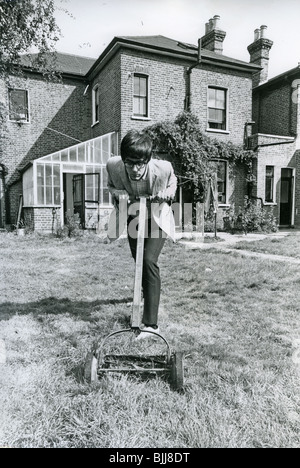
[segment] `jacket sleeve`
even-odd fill
[[[124,190],[117,189],[114,184],[112,174],[111,165],[111,161],[110,159],[107,163],[106,168],[108,176],[107,181],[107,186],[109,191],[112,196],[112,201],[115,206],[117,206],[117,200],[116,196],[119,192],[123,192]]]
[[[170,197],[170,198],[174,198],[176,193],[177,187],[177,178],[174,172],[173,166],[170,162],[170,171],[166,189],[166,195]]]

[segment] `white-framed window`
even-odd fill
[[[29,122],[29,106],[28,91],[23,89],[9,88],[8,92],[9,96],[9,120],[19,122]]]
[[[133,116],[139,118],[149,118],[149,79],[148,75],[137,73],[134,74],[133,95]]]
[[[228,185],[228,164],[226,160],[215,160],[210,162],[215,166],[217,176],[218,196],[218,203],[219,205],[223,205],[227,204],[227,199],[228,199],[227,195]]]
[[[211,130],[217,130],[226,131],[228,126],[227,117],[227,108],[228,104],[227,93],[227,89],[217,87],[209,86],[208,89],[208,101],[207,99],[208,107],[208,111],[207,113],[208,117],[207,128]]]
[[[274,166],[266,166],[265,179],[265,202],[269,203],[273,203],[274,201]]]
[[[99,122],[99,89],[100,91],[99,85],[97,85],[93,88],[92,93],[92,121],[93,125]]]

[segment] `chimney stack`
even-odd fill
[[[261,71],[253,75],[253,88],[267,81],[268,77],[269,53],[274,42],[266,38],[266,34],[267,26],[263,25],[259,28],[254,31],[254,42],[248,46],[248,51],[250,55],[250,62],[258,65],[262,67]]]
[[[205,35],[201,39],[202,44],[202,48],[212,51],[219,54],[223,54],[223,42],[227,33],[223,31],[219,28],[219,24],[220,16],[216,15],[210,19],[208,23],[206,23],[205,28]]]

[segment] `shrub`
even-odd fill
[[[275,216],[274,217],[273,207],[266,208],[262,206],[257,205],[256,202],[251,201],[245,197],[244,208],[239,208],[238,212],[234,212],[233,209],[228,210],[226,218],[224,219],[225,229],[231,231],[231,232],[242,231],[246,234],[249,232],[276,232],[278,229],[277,220]]]
[[[65,224],[63,228],[60,225],[56,230],[56,236],[60,238],[76,236],[78,236],[82,233],[79,214],[78,213],[72,214],[71,214],[69,210],[65,213]]]

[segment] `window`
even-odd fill
[[[60,165],[45,164],[39,163],[36,165],[37,171],[37,203],[40,205],[60,205]]]
[[[13,121],[24,122],[29,122],[28,96],[28,92],[26,90],[18,89],[9,89],[9,120]]]
[[[274,202],[274,166],[266,166],[265,185],[265,201],[271,203],[269,202]]]
[[[226,110],[227,104],[227,93],[225,89],[216,88],[208,87],[208,128],[211,129],[226,130],[227,126],[227,121],[226,117],[227,109]]]
[[[98,85],[93,89],[92,96],[93,115],[93,124],[99,122],[99,87]]]
[[[227,162],[225,161],[219,160],[217,161],[213,161],[214,167],[215,165],[217,175],[218,195],[218,203],[221,204],[226,204],[227,200],[227,194],[226,196],[227,190]]]
[[[133,104],[133,112],[134,116],[139,117],[149,117],[148,106],[148,77],[144,75],[136,74],[134,76],[134,81]]]

